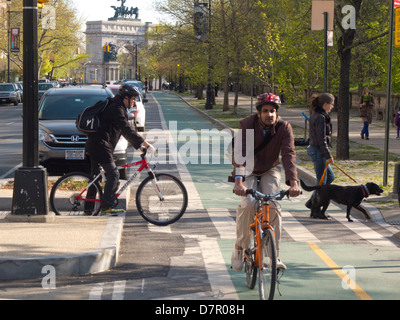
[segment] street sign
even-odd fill
[[[324,30],[324,12],[328,12],[328,24],[327,28],[328,32],[333,30],[334,20],[334,1],[312,1],[312,13],[311,30]]]

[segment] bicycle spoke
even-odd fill
[[[272,300],[274,296],[276,282],[277,278],[276,261],[276,254],[275,243],[273,234],[271,230],[268,229],[264,231],[262,242],[262,249],[261,247],[262,255],[262,267],[259,271],[259,292],[261,300]]]
[[[141,184],[138,189],[136,197],[136,202],[139,213],[148,221],[157,225],[166,225],[175,222],[182,216],[186,209],[188,200],[186,190],[182,183],[176,178],[167,174],[157,174],[157,187],[154,182],[154,178],[150,177],[146,178]]]
[[[58,215],[72,216],[89,215],[95,215],[99,212],[102,194],[101,190],[97,183],[93,184],[91,187],[87,188],[91,179],[88,175],[77,173],[70,173],[72,174],[67,174],[57,180],[52,189],[50,197],[50,204],[53,211]]]

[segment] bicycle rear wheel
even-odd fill
[[[99,213],[101,205],[102,194],[102,190],[97,181],[87,190],[87,187],[92,178],[88,174],[75,172],[73,173],[69,173],[59,178],[52,187],[49,200],[51,208],[56,215],[71,216],[88,215],[86,216],[96,215]]]
[[[155,180],[151,175],[141,182],[137,190],[136,197],[136,203],[139,214],[147,221],[156,225],[163,226],[173,223],[180,219],[186,210],[188,202],[188,197],[186,189],[182,182],[172,175],[159,173],[160,174],[155,174]]]
[[[263,233],[261,252],[262,260],[262,266],[259,270],[259,292],[260,300],[273,300],[275,291],[275,287],[277,279],[277,275],[276,260],[277,262],[275,242],[273,232],[269,229],[265,229]]]

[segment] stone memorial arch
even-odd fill
[[[89,56],[89,62],[84,65],[84,81],[88,83],[107,83],[120,80],[121,65],[117,60],[118,55],[122,53],[129,53],[131,62],[127,69],[124,73],[123,78],[134,79],[138,79],[137,54],[141,47],[146,44],[146,32],[153,27],[151,22],[142,23],[138,16],[138,9],[133,7],[129,8],[124,6],[126,0],[122,0],[121,7],[110,6],[115,10],[115,15],[106,21],[86,21],[86,52]]]

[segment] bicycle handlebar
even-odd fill
[[[269,195],[264,194],[256,190],[252,189],[247,189],[246,192],[246,194],[250,194],[257,200],[261,200],[268,201],[275,198],[277,200],[282,200],[285,196],[289,197],[289,190],[280,190],[279,192]]]
[[[144,159],[146,155],[148,150],[146,149],[148,148],[142,147],[140,149],[142,152],[140,155],[141,158]]]

